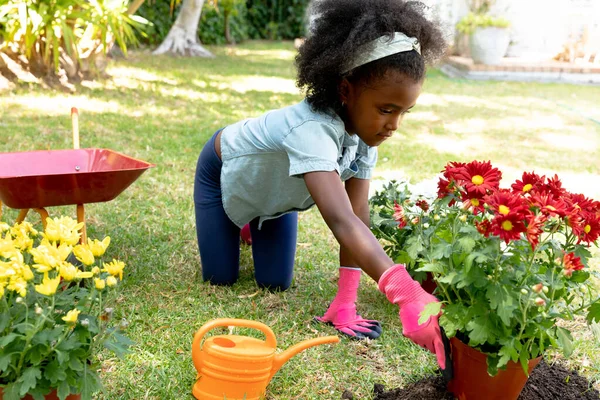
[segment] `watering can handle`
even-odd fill
[[[201,358],[197,352],[200,351],[200,344],[204,336],[211,330],[218,327],[227,326],[233,326],[250,328],[259,330],[265,334],[266,338],[265,342],[270,347],[275,349],[277,345],[275,336],[272,330],[266,325],[256,321],[242,319],[224,318],[219,319],[215,319],[203,325],[195,334],[192,347],[192,357],[196,370],[200,373],[201,363]]]

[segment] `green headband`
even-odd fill
[[[346,73],[357,67],[368,63],[388,56],[394,54],[402,52],[416,50],[420,55],[420,44],[417,39],[413,37],[409,37],[403,33],[399,32],[394,32],[393,36],[386,35],[360,46],[357,53],[359,54],[342,73]]]

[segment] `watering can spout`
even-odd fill
[[[274,376],[281,367],[290,359],[302,351],[314,346],[331,343],[338,343],[340,339],[336,336],[329,336],[325,337],[322,337],[306,340],[296,344],[292,346],[280,354],[275,356],[271,372],[270,379]]]

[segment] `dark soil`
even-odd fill
[[[574,371],[569,371],[559,364],[550,365],[542,361],[531,374],[518,400],[600,400],[600,393],[592,387],[591,383]],[[383,385],[376,384],[374,389],[375,395],[374,400],[453,400],[454,396],[446,390],[446,382],[442,376],[435,376],[423,379],[406,387],[386,391]],[[354,399],[351,393],[345,391],[341,399]]]

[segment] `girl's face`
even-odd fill
[[[423,82],[415,82],[402,73],[390,71],[381,79],[368,84],[354,83],[344,80],[340,86],[340,99],[345,105],[346,114],[344,119],[346,131],[350,134],[357,134],[369,147],[378,146],[391,136],[400,124],[404,115],[414,106],[421,91]]]

